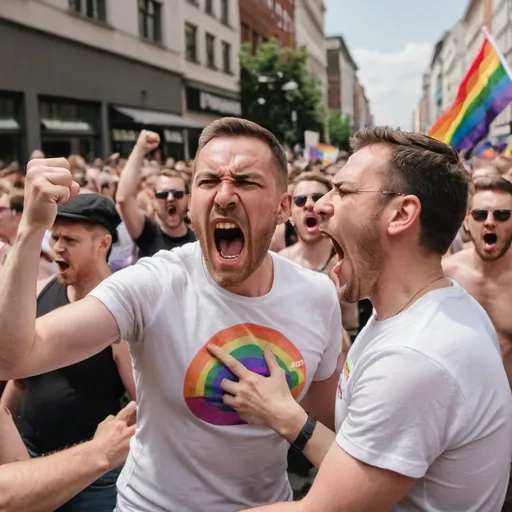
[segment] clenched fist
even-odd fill
[[[151,131],[146,130],[142,130],[139,135],[136,145],[145,155],[149,153],[158,147],[160,143],[160,138],[159,134]]]
[[[64,158],[54,158],[52,159],[35,159],[28,162],[25,184],[25,192],[24,209],[22,219],[23,224],[30,228],[50,229],[54,222],[58,211],[58,205],[65,203],[79,192],[80,186],[73,180],[69,162]]]

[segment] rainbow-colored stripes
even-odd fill
[[[453,146],[458,150],[469,150],[475,147],[477,143],[486,137],[491,123],[497,116],[512,100],[512,80],[492,39],[489,33],[484,29],[485,38],[481,50],[460,85],[456,99],[452,107],[438,118],[429,133],[433,137]]]

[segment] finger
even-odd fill
[[[223,402],[226,406],[230,407],[236,410],[236,398],[233,396],[229,394],[224,394],[222,398]]]
[[[132,401],[118,413],[116,417],[117,419],[125,421],[128,425],[132,425],[135,421],[136,417],[136,403]]]
[[[223,364],[236,376],[241,379],[247,376],[251,373],[246,367],[234,358],[223,349],[222,348],[212,344],[208,344],[207,348],[210,353]]]
[[[28,162],[27,167],[27,171],[33,167],[55,167],[70,170],[70,166],[69,162],[66,158],[60,157],[59,158],[37,159],[33,159]]]
[[[60,185],[47,185],[44,191],[46,197],[57,204],[64,204],[69,200],[71,195],[71,191],[69,187]]]
[[[130,438],[134,436],[136,432],[136,424],[129,426],[126,433]]]
[[[80,186],[77,182],[73,181],[71,185],[71,190],[70,199],[74,197],[79,194],[80,190]]]
[[[281,368],[274,354],[271,349],[270,345],[266,345],[264,351],[264,357],[268,367],[270,371],[270,376],[275,376],[281,369]]]
[[[231,394],[232,395],[236,395],[238,392],[240,388],[240,384],[229,379],[223,379],[221,382],[221,389],[226,392]]]

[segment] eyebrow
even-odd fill
[[[245,171],[243,170],[235,173],[235,180],[252,180],[257,181],[255,180],[261,181],[263,177],[260,173],[249,171]],[[221,172],[209,171],[199,171],[196,176],[196,179],[202,178],[213,179],[217,179]]]

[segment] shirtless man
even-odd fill
[[[331,271],[335,266],[337,259],[330,240],[319,231],[320,217],[314,210],[315,203],[330,190],[330,178],[318,172],[307,172],[300,175],[295,181],[292,189],[293,199],[291,211],[291,223],[295,228],[298,239],[297,243],[283,249],[279,254],[305,268],[330,275]],[[341,302],[343,327],[353,340],[357,334],[358,326],[358,312],[357,303],[351,304]],[[344,336],[343,353],[347,353],[350,346],[350,339]]]
[[[445,259],[443,263],[445,274],[456,281],[478,300],[490,317],[498,334],[505,368],[509,381],[512,385],[512,308],[510,304],[509,295],[512,284],[512,253],[509,249],[512,242],[512,183],[499,176],[487,176],[474,181],[474,194],[469,205],[469,211],[463,223],[473,241],[473,246]]]

